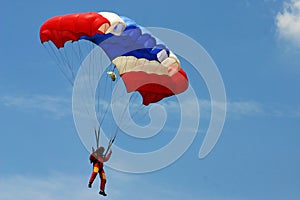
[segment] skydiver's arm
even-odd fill
[[[102,163],[106,161],[105,160],[103,157],[99,156],[98,155],[97,160]]]
[[[104,162],[108,161],[110,159],[112,152],[111,148],[109,152],[104,159]]]

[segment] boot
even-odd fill
[[[103,190],[100,190],[99,194],[104,196],[108,196],[107,195]]]

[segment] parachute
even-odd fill
[[[161,41],[144,28],[132,20],[124,16],[120,16],[111,12],[89,12],[85,13],[69,14],[51,18],[42,24],[40,28],[40,39],[42,43],[59,64],[57,65],[64,65],[68,67],[60,69],[72,85],[73,85],[77,71],[75,61],[78,57],[83,58],[95,48],[101,48],[109,59],[112,64],[105,74],[109,77],[111,84],[115,84],[118,77],[122,79],[126,88],[127,93],[137,92],[141,95],[142,99],[141,105],[144,106],[161,101],[161,100],[184,92],[188,87],[189,83],[187,75],[181,67],[180,62],[176,55]],[[99,90],[99,99],[109,96],[107,91],[111,90],[108,84],[103,84]],[[99,122],[101,127],[108,110],[108,104],[102,110],[98,112],[100,116]],[[99,127],[95,129],[96,142],[98,148],[100,130]],[[116,128],[115,134],[111,136],[110,147],[116,136],[118,128]],[[84,49],[81,43],[87,44],[88,48]],[[96,66],[102,67],[101,62]],[[91,69],[90,73],[96,70]]]
[[[46,21],[40,28],[40,39],[42,43],[51,42],[59,49],[65,47],[66,42],[74,42],[84,40],[91,42],[101,47],[105,52],[111,61],[116,67],[126,86],[127,92],[137,91],[142,95],[144,105],[157,102],[164,98],[184,92],[188,86],[188,79],[186,74],[180,66],[180,62],[176,55],[169,50],[166,46],[150,33],[142,27],[138,25],[132,20],[126,17],[123,17],[111,12],[90,12],[86,13],[70,14],[54,17]]]

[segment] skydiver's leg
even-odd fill
[[[99,171],[99,164],[97,163],[96,162],[93,166],[93,171],[91,175],[89,180],[89,184],[88,187],[91,187],[93,182],[95,179]]]
[[[106,180],[106,176],[104,170],[102,169],[99,173],[101,181],[100,190],[99,194],[104,195],[102,196],[106,196],[105,189]]]

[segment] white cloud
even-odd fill
[[[81,178],[79,177],[67,177],[63,175],[56,175],[46,178],[34,177],[17,175],[15,176],[2,178],[0,181],[1,186],[0,190],[2,199],[11,200],[19,199],[26,200],[36,200],[40,199],[47,200],[60,200],[71,199],[75,200],[84,199],[88,198],[89,199],[95,198],[93,194],[85,189],[87,187],[82,187]]]
[[[57,97],[46,95],[35,95],[23,97],[21,96],[14,96],[8,95],[6,96],[0,96],[0,104],[10,108],[17,109],[22,111],[31,112],[41,111],[47,114],[49,114],[57,118],[59,118],[72,115],[71,99],[61,97]],[[300,115],[300,108],[294,108],[290,106],[277,105],[264,105],[258,102],[252,101],[227,101],[227,117],[239,118],[247,116],[270,115],[280,117],[280,116],[299,117]],[[200,99],[197,101],[192,101],[188,99],[184,99],[181,103],[187,105],[184,107],[190,109],[185,113],[191,113],[195,112],[195,103],[198,103],[200,108],[201,117],[208,120],[210,119],[211,105],[211,101],[207,99]],[[167,110],[173,110],[176,114],[178,111],[178,103],[174,101],[168,101],[167,103],[163,104]],[[187,114],[183,117],[190,118],[189,114]],[[214,102],[214,106],[218,106],[218,102]],[[99,102],[100,105],[104,102]]]
[[[227,101],[226,104],[226,111],[228,116],[236,118],[239,118],[247,116],[254,116],[261,115],[265,114],[265,106],[258,102],[252,101]],[[206,120],[210,120],[211,114],[211,109],[212,103],[218,109],[223,112],[223,103],[221,102],[212,102],[208,99],[198,99],[197,101],[193,101],[189,99],[185,99],[185,100],[180,103],[182,104],[186,104],[185,108],[188,109],[185,116],[191,120],[195,120],[190,116],[194,116],[193,115],[189,116],[189,113],[198,112],[200,112],[196,110],[195,111],[196,103],[198,108],[199,105],[201,117]],[[169,111],[170,110],[174,109],[178,107],[178,106],[177,102],[169,101],[167,105],[166,103],[165,105]]]
[[[23,97],[21,96],[0,96],[0,103],[7,107],[13,107],[13,108],[25,111],[41,111],[49,113],[59,118],[71,114],[71,100],[59,97],[55,97],[47,95],[34,95],[32,96]]]
[[[63,200],[70,199],[74,200],[91,199],[96,199],[101,198],[98,193],[99,181],[95,180],[92,190],[87,187],[88,175],[84,175],[59,173],[53,173],[43,177],[19,175],[1,177],[0,182],[0,199],[11,200],[21,199],[24,200]],[[144,177],[144,175],[136,175],[126,174],[109,170],[106,170],[108,181],[106,188],[106,191],[108,195],[106,198],[113,200],[121,199],[128,200],[137,200],[144,199],[142,200],[165,199],[180,200],[184,198],[192,200],[197,199],[205,199],[212,200],[221,198],[205,197],[198,197],[191,193],[179,193],[175,192],[171,189],[173,185],[169,186],[157,181],[154,183]]]
[[[0,180],[0,199],[11,200],[21,199],[24,200],[63,200],[70,199],[74,200],[91,199],[95,199],[100,198],[99,191],[99,176],[95,181],[91,189],[87,187],[89,175],[89,171],[84,175],[56,172],[42,177],[25,175],[2,176]],[[140,182],[138,177],[116,172],[110,170],[106,170],[108,181],[106,188],[109,199],[113,200],[120,199],[124,199],[124,195],[134,196],[134,191],[127,191],[133,189],[132,181],[134,183]]]
[[[300,107],[298,106],[288,105],[278,104],[272,103],[267,105],[254,101],[229,101],[231,102],[227,102],[227,116],[232,118],[237,119],[244,117],[259,116],[282,117],[293,117],[297,118],[300,117]]]
[[[227,102],[227,109],[229,116],[237,117],[248,116],[260,115],[264,113],[263,107],[260,103],[252,101],[233,101],[231,102]]]
[[[295,45],[300,46],[300,0],[292,0],[284,3],[284,9],[282,12],[278,12],[276,18],[276,24],[279,36],[279,37],[291,42]]]
[[[262,104],[259,103],[254,101],[227,101],[226,104],[226,109],[227,115],[231,116],[232,117],[239,118],[243,116],[247,116],[260,115],[264,113],[264,109]],[[218,109],[221,111],[223,110],[223,103],[219,102],[211,102],[210,100],[206,99],[199,99],[198,101],[200,109],[201,116],[205,118],[206,119],[210,119],[211,112],[211,108],[212,104]],[[188,101],[184,102],[190,104],[190,106],[188,106],[192,109],[188,112],[195,112],[193,104],[192,104]]]
[[[1,199],[10,200],[22,199],[23,200],[63,200],[70,199],[74,200],[91,199],[95,199],[100,198],[99,192],[99,177],[95,180],[92,190],[87,187],[88,175],[84,176],[71,174],[54,173],[44,177],[39,177],[18,175],[7,177],[2,177],[0,180],[0,186]],[[120,199],[158,199],[160,195],[164,194],[167,195],[163,190],[157,190],[160,186],[153,186],[145,181],[139,176],[128,175],[123,173],[115,172],[107,170],[108,182],[106,189],[109,199],[113,200]],[[152,190],[157,192],[154,193],[150,193],[148,192]],[[144,196],[145,192],[150,195]]]

